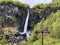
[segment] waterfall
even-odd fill
[[[28,23],[29,17],[29,10],[28,8],[27,16],[25,21],[24,30],[23,32],[19,32],[20,35],[21,33],[22,37],[25,33],[26,35],[27,40],[29,40],[30,34],[32,32],[28,31],[27,30]]]
[[[24,28],[24,33],[27,33],[27,29],[29,17],[29,8],[28,11],[25,23]]]
[[[21,37],[27,36],[25,37],[26,39],[24,40],[29,40],[30,34],[29,36],[30,32],[27,31],[28,22],[29,18],[29,10],[28,8],[27,16],[25,21],[24,30],[23,32],[19,32],[15,34],[20,36],[17,36],[16,40],[17,38],[22,39]],[[17,45],[17,43],[14,43],[14,45]],[[17,27],[19,27],[18,25]]]

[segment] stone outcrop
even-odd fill
[[[2,22],[1,21],[2,24],[0,25],[4,27],[5,26],[14,26],[19,25],[20,29],[18,30],[23,30],[24,23],[26,18],[27,12],[27,8],[21,7],[18,6],[11,3],[6,3],[8,4],[0,4],[0,18]]]
[[[4,4],[6,3],[1,3],[0,6],[0,20],[1,18],[0,22],[1,20],[0,25],[2,25],[2,27],[7,26],[17,26],[19,31],[23,31],[24,26],[27,14],[27,9],[30,7],[25,8],[25,7],[22,6],[24,5],[20,6],[16,5],[12,3],[11,3],[7,2],[9,3]],[[45,19],[47,19],[45,18],[53,12],[54,13],[58,10],[60,10],[60,7],[53,7],[55,8],[51,7],[47,7],[43,9],[33,9],[33,7],[30,11],[30,15],[29,19],[28,30],[33,30],[35,23],[36,25],[39,21],[40,23],[40,20],[44,18]]]

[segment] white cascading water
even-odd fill
[[[30,32],[27,32],[27,29],[29,17],[29,8],[28,11],[25,23],[24,27],[24,31],[19,33],[21,34],[25,34],[26,32],[26,37],[28,41],[29,39],[30,35],[29,37]],[[17,45],[15,42],[14,45]],[[18,36],[17,38],[19,38]]]
[[[27,33],[27,29],[29,17],[29,8],[28,10],[27,17],[25,22],[24,29],[24,33]]]
[[[26,37],[28,41],[30,36],[30,34],[29,36],[30,32],[31,31],[27,31],[28,22],[29,18],[29,8],[28,11],[25,23],[24,27],[24,31],[22,32],[18,32],[21,34],[25,34],[26,32]]]
[[[25,23],[24,27],[24,31],[22,32],[20,32],[20,34],[24,34],[27,33],[27,29],[29,17],[29,8],[28,11]]]

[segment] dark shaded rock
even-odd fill
[[[0,40],[4,39],[3,38],[3,36],[0,36]]]
[[[23,32],[24,28],[25,21],[27,16],[27,9],[29,8],[26,8],[12,4],[13,3],[9,3],[5,4],[3,3],[1,4],[0,5],[0,17],[4,18],[3,19],[2,23],[3,25],[1,26],[14,26],[19,25],[18,30],[22,32]],[[53,7],[55,8],[51,7],[47,7],[43,9],[38,9],[38,12],[37,9],[31,9],[30,11],[30,15],[29,19],[28,23],[29,21],[28,26],[28,32],[29,30],[33,30],[33,29],[36,23],[37,24],[39,21],[40,23],[40,20],[44,18],[45,19],[47,19],[45,18],[53,12],[54,13],[58,10],[60,10],[60,7]],[[10,19],[9,20],[9,18],[10,18]]]
[[[56,13],[58,9],[59,11],[60,9],[60,7],[48,7],[50,6],[47,7],[43,9],[31,9],[30,11],[30,15],[28,28],[33,30],[35,24],[36,24],[42,20],[40,19],[44,19],[42,18],[46,19],[46,17],[50,15],[52,13]]]
[[[0,17],[2,17],[4,19],[2,20],[3,26],[11,26],[20,25],[19,29],[18,27],[19,32],[21,30],[23,30],[24,25],[27,13],[27,9],[23,7],[20,7],[11,3],[7,4],[0,4]],[[9,20],[9,18],[10,18],[10,19]]]

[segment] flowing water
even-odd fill
[[[27,31],[28,22],[29,18],[29,10],[28,8],[27,16],[25,21],[24,30],[23,32],[19,32],[20,35],[21,33],[22,37],[25,33],[26,35],[27,40],[28,40],[30,36],[29,37],[30,32]],[[19,45],[16,43],[12,44],[15,45]],[[16,38],[21,38],[19,37],[18,37]],[[18,25],[17,27],[19,27]]]
[[[24,30],[23,32],[20,32],[20,34],[24,34],[27,33],[27,29],[29,17],[29,10],[28,8],[27,16],[25,21]]]
[[[29,8],[28,11],[25,23],[24,28],[24,33],[27,33],[27,29],[29,17]]]

